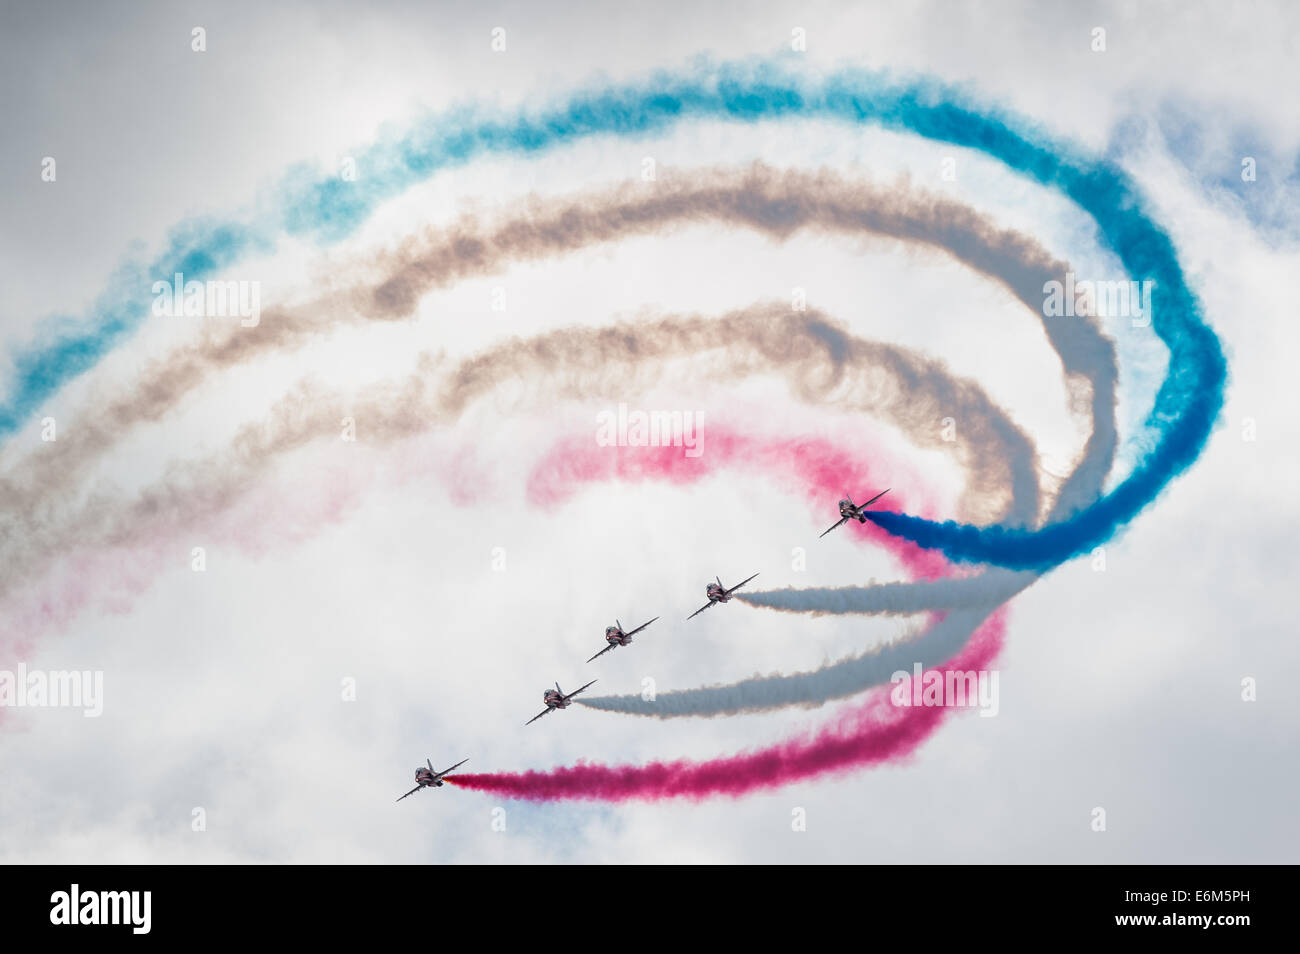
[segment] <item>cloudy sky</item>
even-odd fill
[[[1283,680],[1300,662],[1291,592],[1299,436],[1292,394],[1300,182],[1300,118],[1286,93],[1300,85],[1300,13],[1286,4],[666,3],[615,10],[604,4],[380,3],[4,3],[0,36],[2,107],[0,393],[19,394],[36,355],[67,334],[102,328],[104,295],[129,289],[128,331],[0,434],[0,476],[23,511],[6,517],[0,587],[0,670],[103,672],[103,715],[31,706],[0,710],[0,858],[7,862],[1295,862],[1300,836],[1293,810],[1300,705]],[[604,379],[598,393],[577,393],[593,369],[567,366],[530,376],[512,365],[454,414],[428,413],[419,390],[473,357],[561,329],[649,326],[667,316],[719,317],[805,292],[810,306],[857,337],[940,363],[946,377],[970,382],[1031,441],[1044,505],[1077,463],[1090,430],[1037,317],[1003,285],[936,248],[814,229],[783,238],[725,221],[695,218],[484,269],[421,289],[409,312],[376,320],[350,289],[372,287],[437,235],[602,195],[642,196],[761,164],[948,202],[1031,238],[1082,276],[1123,277],[1090,220],[1065,198],[976,153],[902,133],[796,116],[739,124],[698,117],[638,134],[589,136],[532,154],[498,152],[404,183],[339,232],[270,229],[212,277],[257,284],[264,326],[151,313],[151,268],[183,228],[220,219],[267,223],[291,184],[356,165],[358,186],[382,177],[370,147],[419,128],[449,139],[473,117],[549,108],[581,92],[758,58],[813,81],[843,67],[934,78],[1048,136],[1123,167],[1168,235],[1230,363],[1220,422],[1198,460],[1104,548],[1054,569],[1009,602],[996,717],[954,712],[903,758],[724,798],[534,803],[448,787],[394,803],[425,759],[482,773],[719,757],[805,736],[862,700],[701,719],[646,719],[575,706],[524,728],[551,682],[613,694],[727,684],[759,674],[807,672],[920,632],[923,617],[787,614],[735,602],[685,621],[715,574],[729,584],[759,570],[765,588],[849,586],[907,578],[905,560],[848,528],[820,540],[840,489],[814,502],[795,468],[719,465],[700,481],[580,480],[555,496],[538,489],[540,464],[591,457],[598,414],[618,406],[702,413],[704,459],[726,434],[777,443],[803,437],[861,462],[851,493],[887,486],[937,518],[972,519],[1005,503],[1006,486],[976,488],[968,460],[887,415],[865,413],[835,389],[813,396],[724,340]],[[1117,484],[1150,449],[1143,423],[1165,372],[1166,351],[1149,327],[1103,324],[1119,358]],[[309,333],[222,364],[155,414],[124,420],[144,382],[221,340],[260,341],[285,313],[311,324]],[[631,625],[661,616],[633,645],[585,665],[615,617]],[[277,444],[276,436],[320,419],[333,430]],[[340,439],[342,416],[356,418],[356,440]]]

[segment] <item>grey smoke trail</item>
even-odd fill
[[[649,703],[636,696],[609,696],[577,701],[590,708],[663,718],[729,715],[760,712],[790,706],[816,707],[832,700],[847,697],[888,682],[894,672],[909,671],[916,661],[928,667],[954,657],[997,605],[986,601],[976,607],[953,610],[931,624],[919,639],[902,639],[879,646],[868,652],[809,673],[755,677],[732,684],[661,693]]]
[[[737,595],[737,599],[750,605],[817,616],[831,614],[911,615],[925,612],[975,608],[1001,604],[1023,589],[1016,580],[988,579],[988,574],[980,573],[969,577],[954,577],[931,580],[890,582],[861,586],[826,588],[785,588]]]
[[[382,253],[351,268],[352,283],[307,305],[267,310],[255,328],[224,329],[208,326],[192,342],[149,364],[125,396],[96,397],[93,408],[62,428],[59,442],[48,445],[0,481],[0,494],[8,505],[0,516],[0,546],[38,528],[100,458],[136,426],[158,420],[214,374],[274,351],[300,346],[340,325],[370,320],[394,321],[409,316],[425,292],[508,266],[691,223],[714,222],[752,228],[781,241],[801,229],[850,234],[874,234],[943,250],[1003,285],[1028,304],[1041,300],[1043,282],[1068,270],[1026,235],[1003,229],[961,204],[912,190],[905,182],[885,187],[850,182],[830,173],[780,172],[758,165],[742,171],[708,170],[665,174],[649,193],[641,182],[570,199],[530,201],[523,213],[490,224],[468,218],[449,228],[429,231],[407,242],[398,252]],[[963,519],[1029,524],[1037,512],[1037,479],[1030,457],[965,440],[956,448],[979,483],[1018,490],[1019,508],[1011,510],[1003,498],[970,494],[963,507]],[[1065,322],[1050,327],[1069,377],[1104,383],[1105,350]],[[1094,406],[1094,441],[1102,440],[1097,422],[1104,418]],[[1093,403],[1108,390],[1093,386]],[[1010,445],[1022,444],[1014,433],[1007,432]],[[956,414],[947,407],[939,417]]]
[[[0,598],[73,545],[134,546],[159,533],[159,527],[185,526],[225,510],[257,484],[281,456],[323,438],[338,438],[340,419],[353,416],[365,447],[388,444],[438,426],[451,426],[471,404],[510,382],[514,408],[521,410],[558,400],[609,400],[667,383],[684,388],[700,379],[724,384],[756,374],[783,376],[795,396],[820,405],[879,416],[935,447],[945,443],[933,425],[943,409],[955,409],[982,443],[1033,468],[1033,452],[1026,437],[972,383],[952,377],[940,362],[911,355],[901,349],[860,339],[816,311],[792,313],[782,304],[734,311],[717,319],[689,316],[621,323],[599,328],[569,328],[504,343],[457,363],[426,352],[409,378],[372,388],[352,400],[337,394],[327,385],[306,381],[280,401],[264,421],[244,426],[225,453],[174,467],[167,477],[124,508],[118,501],[94,496],[68,520],[23,537],[14,557],[0,566]],[[1000,470],[967,487],[974,494],[997,494]]]

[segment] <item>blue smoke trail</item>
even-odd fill
[[[0,437],[11,434],[64,384],[93,367],[107,353],[134,331],[149,311],[153,298],[152,283],[161,280],[171,282],[176,272],[184,275],[186,280],[205,280],[251,251],[264,251],[273,247],[270,231],[247,224],[196,220],[174,229],[168,241],[167,250],[147,266],[133,263],[120,266],[92,307],[92,318],[78,322],[64,316],[49,320],[61,329],[79,323],[85,330],[58,331],[48,343],[20,352],[13,358],[14,381],[8,401],[0,405]]]
[[[1160,302],[1151,326],[1170,350],[1170,368],[1146,423],[1153,435],[1152,446],[1131,475],[1104,498],[1072,518],[1035,531],[932,522],[906,515],[879,513],[872,517],[886,530],[960,561],[979,561],[1016,569],[1046,569],[1102,543],[1156,497],[1169,481],[1200,456],[1222,404],[1227,365],[1217,338],[1202,321],[1199,303],[1186,285],[1169,237],[1145,215],[1135,189],[1122,171],[1107,163],[1079,158],[1020,120],[979,110],[956,91],[930,80],[895,83],[878,74],[848,71],[814,84],[788,75],[770,64],[702,67],[689,77],[662,73],[644,84],[577,94],[553,109],[490,120],[465,109],[425,120],[404,137],[384,139],[360,155],[357,180],[291,174],[282,186],[280,220],[289,232],[332,242],[349,233],[382,201],[438,171],[490,153],[534,154],[587,136],[645,134],[693,117],[747,122],[796,116],[875,124],[982,151],[1028,177],[1067,195],[1096,220],[1103,243],[1113,250],[1133,278],[1155,280]],[[131,298],[103,303],[92,320],[92,330],[18,357],[14,392],[0,411],[0,434],[11,433],[36,406],[63,383],[88,368],[138,324],[146,310],[137,306],[147,282]],[[266,235],[263,229],[227,223],[185,245],[177,239],[167,265],[154,268],[160,278],[180,269],[172,262],[188,262],[187,277],[224,267]]]
[[[1030,532],[996,526],[980,527],[952,522],[934,522],[907,515],[881,512],[868,516],[885,530],[928,548],[941,549],[951,560],[991,563],[1014,569],[1046,569],[1101,544],[1158,496],[1172,478],[1187,468],[1199,455],[1209,437],[1222,404],[1227,369],[1218,338],[1201,321],[1198,302],[1186,286],[1168,238],[1141,214],[1128,187],[1116,187],[1109,196],[1124,206],[1103,211],[1114,224],[1106,233],[1131,273],[1155,278],[1163,292],[1161,308],[1153,310],[1152,327],[1170,349],[1169,371],[1146,423],[1157,438],[1131,474],[1111,492],[1072,518]]]

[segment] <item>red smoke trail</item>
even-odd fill
[[[583,762],[546,771],[457,775],[446,780],[465,788],[533,801],[572,800],[627,801],[740,795],[906,757],[937,728],[946,709],[939,707],[895,707],[890,700],[891,685],[869,691],[865,701],[844,709],[835,721],[820,731],[757,750],[705,761],[652,762],[645,765],[608,766]],[[837,499],[846,481],[878,483],[880,463],[869,466],[821,439],[764,440],[709,430],[707,453],[689,459],[679,447],[595,447],[589,438],[563,441],[543,459],[530,478],[527,497],[534,503],[551,506],[571,494],[575,484],[604,479],[632,480],[656,478],[684,484],[712,474],[718,464],[750,464],[767,473],[783,470],[804,484],[809,499],[823,507]],[[986,670],[997,655],[1005,634],[1005,609],[999,609],[978,629],[962,652],[937,672]],[[947,563],[913,547],[900,547],[889,536],[872,532],[870,523],[856,528],[864,539],[877,539],[896,553],[910,569],[923,575],[938,576]]]
[[[812,735],[790,739],[767,748],[706,761],[653,762],[640,766],[608,766],[583,762],[546,771],[511,773],[461,774],[446,780],[465,788],[533,801],[574,800],[624,801],[681,798],[697,800],[717,795],[735,797],[825,775],[841,774],[857,768],[898,760],[912,753],[938,726],[946,710],[941,707],[894,707],[890,701],[891,685],[871,691],[865,703],[846,709],[831,725]],[[938,670],[987,670],[1001,647],[1005,632],[1005,610],[1000,609],[976,632],[962,653]]]
[[[927,500],[905,505],[910,495],[906,484],[915,480],[904,466],[873,453],[870,462],[822,438],[752,438],[709,426],[699,456],[689,457],[681,446],[599,446],[588,436],[563,440],[542,458],[528,479],[527,498],[533,504],[549,508],[569,498],[580,484],[615,480],[627,482],[654,479],[684,485],[715,474],[720,468],[748,468],[784,482],[784,488],[802,493],[814,513],[823,515],[827,527],[838,517],[837,502],[845,492],[862,502],[864,493],[874,494],[893,484],[891,492],[872,508],[930,515],[934,508]],[[873,523],[859,524],[852,520],[836,533],[849,532],[894,554],[913,576],[930,579],[951,574],[953,568],[939,552],[922,549],[876,527]]]

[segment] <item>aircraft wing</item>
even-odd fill
[[[552,707],[548,706],[547,708],[537,715],[524,724],[529,726],[531,723],[553,711]]]
[[[688,621],[695,616],[707,609],[711,606],[714,605],[714,601],[710,600],[711,601],[707,603],[688,617]]]
[[[825,536],[846,522],[850,518],[846,516],[841,518],[840,520],[825,531],[819,537],[819,539]]]
[[[757,573],[735,585],[726,591],[726,594],[729,595],[757,577],[758,573]]]
[[[578,689],[571,692],[564,696],[565,701],[566,700],[570,699],[582,692],[597,680],[593,680]]]
[[[586,662],[590,663],[592,661],[610,651],[618,644],[616,643],[609,643],[606,647],[588,659]]]
[[[440,779],[442,778],[469,760],[468,758],[436,774],[435,779]]]
[[[863,510],[882,497],[889,492],[889,487],[887,489],[859,506],[858,510]]]
[[[396,801],[401,801],[401,800],[418,791],[422,786],[417,785],[417,786],[397,799]]]
[[[655,617],[655,618],[645,623],[633,630],[625,634],[625,636],[631,636],[641,631],[659,618],[660,617]]]

